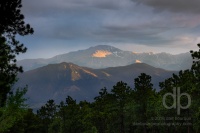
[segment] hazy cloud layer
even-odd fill
[[[196,14],[200,13],[200,7],[199,9],[200,3],[200,1],[198,0],[131,0],[133,1],[140,4],[144,4],[152,7],[157,11],[160,12],[158,11],[163,11],[165,10],[173,12],[191,13],[195,13]]]

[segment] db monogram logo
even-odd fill
[[[180,109],[186,109],[190,107],[191,103],[191,98],[189,94],[185,93],[180,93],[180,89],[179,86],[176,90],[176,88],[173,88],[173,93],[166,93],[163,97],[163,106],[168,109],[172,109],[172,108],[176,109],[177,107],[177,114],[180,115]],[[180,100],[182,96],[186,96],[188,100],[188,102],[186,106],[182,106],[180,102]],[[172,97],[174,102],[173,103],[171,106],[168,106],[166,103],[166,98],[167,96],[171,96]]]

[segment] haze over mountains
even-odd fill
[[[28,101],[30,105],[34,108],[34,107],[38,107],[43,104],[50,99],[54,99],[57,103],[64,99],[69,95],[74,98],[78,100],[85,100],[92,101],[94,97],[98,95],[99,90],[104,87],[107,87],[109,91],[118,81],[123,81],[127,83],[132,87],[134,87],[134,79],[140,75],[141,73],[145,73],[152,76],[152,82],[157,89],[158,87],[158,83],[165,80],[165,79],[170,77],[174,71],[169,71],[162,69],[153,67],[149,65],[142,63],[137,63],[125,66],[117,67],[113,67],[101,69],[95,69],[84,67],[79,66],[72,63],[63,62],[58,64],[52,64],[42,67],[23,73],[19,75],[19,80],[16,85],[17,86],[24,87],[27,83],[28,87],[27,97],[29,97]]]
[[[23,66],[23,67],[25,71],[32,70],[36,68],[51,64],[66,62],[70,62],[78,65],[81,66],[92,68],[104,68],[111,67],[124,66],[129,65],[135,63],[145,63],[158,68],[162,68],[168,70],[175,70],[177,71],[187,69],[191,67],[192,63],[192,59],[190,53],[185,53],[176,55],[172,55],[167,53],[159,53],[155,54],[151,52],[147,53],[136,53],[129,51],[124,51],[119,49],[112,46],[104,45],[99,45],[97,46],[88,48],[88,49],[71,52],[64,54],[58,55],[48,59],[28,59],[22,60],[17,62],[18,65]]]

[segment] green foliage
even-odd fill
[[[192,94],[191,94],[193,98],[192,104],[192,108],[193,112],[192,111],[194,118],[193,116],[194,122],[194,130],[195,128],[196,132],[199,132],[200,130],[200,104],[199,106],[200,100],[200,89],[199,89],[200,87],[200,44],[197,44],[197,45],[199,48],[199,50],[197,51],[190,51],[191,53],[192,58],[193,56],[193,64],[191,69],[192,71],[194,76],[193,81]]]
[[[135,121],[136,122],[140,122],[145,123],[145,124],[149,122],[151,117],[154,117],[156,113],[154,109],[154,108],[156,104],[156,93],[154,89],[153,88],[153,84],[151,82],[151,76],[144,74],[146,73],[141,73],[141,75],[136,78],[134,83],[135,83],[134,95],[135,105],[135,113],[133,114],[137,114]],[[141,127],[137,128],[137,130],[145,132],[147,132],[147,128],[150,128],[146,125],[142,126],[142,130]]]
[[[115,118],[112,118],[113,122],[114,121],[112,126],[116,128],[112,130],[118,131],[123,132],[121,133],[125,132],[126,128],[125,126],[125,122],[126,114],[125,115],[126,110],[125,109],[126,103],[130,102],[128,101],[131,94],[131,90],[132,91],[130,87],[125,83],[121,81],[119,82],[114,86],[113,87],[112,91],[111,89],[112,103],[113,103],[112,110],[110,110],[112,114],[115,114],[111,116]]]
[[[11,132],[13,129],[14,125],[21,122],[27,110],[27,105],[25,104],[24,103],[26,99],[24,98],[23,97],[27,90],[25,87],[23,90],[17,89],[15,93],[16,94],[10,94],[7,101],[6,106],[0,108],[0,132],[4,133],[9,132]]]
[[[108,130],[107,127],[108,123],[109,125],[110,116],[111,112],[110,114],[110,107],[112,103],[109,99],[110,99],[110,95],[107,90],[106,88],[102,88],[99,93],[99,96],[95,97],[95,102],[91,105],[93,105],[92,108],[93,112],[92,113],[92,124],[93,122],[95,126],[96,124],[96,127],[99,132],[100,133],[104,133]]]
[[[37,111],[37,115],[41,120],[42,124],[44,128],[44,132],[48,132],[49,126],[52,122],[56,114],[57,106],[54,101],[55,100],[49,100],[45,105],[41,107],[42,108]]]

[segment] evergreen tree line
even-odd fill
[[[23,118],[12,128],[9,130],[12,132],[17,131],[19,127],[22,132],[29,133],[196,133],[200,132],[200,105],[199,107],[200,99],[200,50],[198,51],[190,51],[194,61],[191,69],[181,71],[177,74],[173,74],[171,78],[166,79],[165,81],[160,83],[160,91],[156,91],[153,87],[150,76],[143,73],[135,79],[133,80],[134,84],[134,88],[129,87],[128,84],[122,81],[116,83],[110,91],[106,88],[101,89],[98,96],[94,98],[94,102],[82,101],[78,102],[70,96],[67,97],[65,101],[60,102],[60,104],[56,104],[53,99],[50,100],[38,110],[35,115],[30,108],[25,114]],[[180,104],[180,115],[178,112],[179,102]],[[178,89],[180,89],[181,96],[178,95]],[[165,107],[162,103],[165,103],[167,107],[171,107],[171,109]],[[176,90],[176,94],[173,98],[174,90]],[[187,105],[191,102],[191,105],[186,109]],[[165,96],[166,94],[170,94],[169,96]],[[200,44],[197,45],[200,49]],[[183,94],[189,94],[187,96]]]

